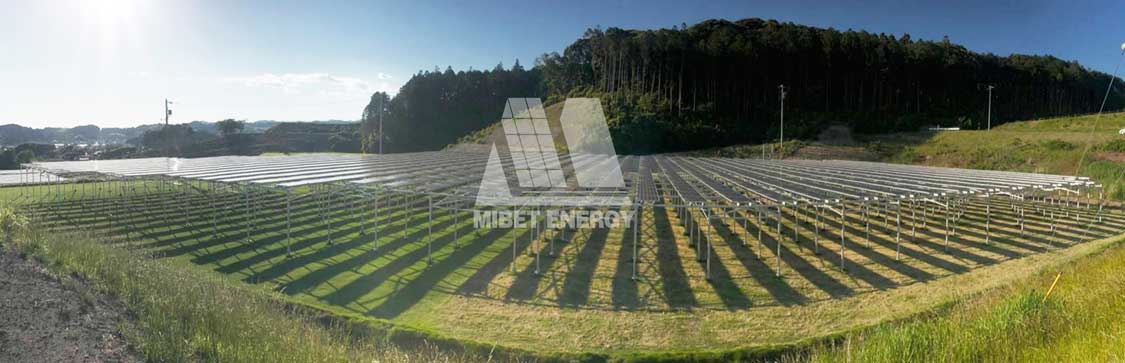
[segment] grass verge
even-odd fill
[[[1125,360],[1125,339],[1121,327],[1125,325],[1125,276],[1120,273],[1125,270],[1125,238],[1119,237],[1101,253],[1042,271],[1033,277],[954,304],[947,309],[927,313],[915,319],[880,325],[870,329],[848,334],[839,339],[814,346],[806,351],[789,355],[782,361],[793,362],[1061,362],[1104,362]],[[1049,290],[1056,277],[1060,277],[1056,288]]]

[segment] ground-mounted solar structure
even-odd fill
[[[846,217],[850,212],[858,215],[857,223],[838,224],[840,265],[844,270],[848,243],[864,243],[844,238],[847,228],[862,230],[869,236],[873,218],[882,220],[883,227],[894,226],[895,245],[916,236],[918,227],[928,228],[928,215],[940,215],[946,244],[968,213],[980,213],[968,207],[975,203],[982,207],[986,243],[992,241],[991,224],[1008,222],[1024,231],[1024,220],[1029,209],[1053,222],[1067,217],[1091,225],[1098,223],[1106,212],[1099,185],[1083,177],[943,168],[846,161],[724,159],[662,156],[623,156],[617,162],[628,184],[620,192],[628,194],[632,203],[619,208],[671,208],[681,217],[691,245],[710,249],[699,219],[727,219],[744,225],[749,222],[773,224],[783,240],[789,224],[811,224],[816,230],[813,244],[819,253],[821,230],[831,231],[821,216]],[[424,208],[431,222],[434,214],[490,208],[474,208],[487,154],[460,150],[380,156],[364,155],[239,156],[190,159],[164,158],[38,163],[28,164],[18,180],[9,174],[12,183],[29,183],[56,188],[54,198],[85,198],[106,188],[122,188],[124,199],[139,186],[186,192],[234,193],[245,195],[244,216],[248,235],[253,229],[252,210],[269,196],[284,197],[291,204],[296,190],[302,190],[296,198],[315,198],[323,208],[370,208],[376,212],[380,205],[404,208]],[[995,202],[1007,204],[1016,217],[1009,221],[999,220],[991,213]],[[380,229],[377,212],[370,226],[373,243],[377,243]],[[568,167],[576,169],[585,167],[580,156],[565,160]],[[81,188],[86,181],[104,181],[108,187]],[[74,182],[80,187],[63,194],[61,184]],[[538,207],[552,207],[550,198],[536,199]],[[761,238],[761,228],[756,236],[739,236],[742,243]],[[529,188],[518,191],[533,196],[539,191]],[[512,185],[520,185],[517,177],[511,177]],[[801,242],[795,233],[791,242]],[[237,218],[237,210],[227,208]]]
[[[623,312],[714,311],[718,315],[835,300],[968,272],[980,267],[1057,250],[1125,231],[1125,216],[1101,199],[1101,186],[1083,177],[929,167],[849,161],[730,159],[668,155],[611,157],[624,179],[622,187],[581,190],[567,180],[567,189],[526,187],[515,173],[503,173],[512,194],[533,197],[523,205],[481,205],[479,198],[492,153],[465,149],[418,153],[379,155],[312,154],[287,156],[233,156],[189,159],[171,158],[32,163],[13,182],[25,185],[19,192],[28,210],[61,228],[75,226],[120,234],[158,255],[183,258],[254,283],[275,283],[282,292],[345,311],[383,318],[398,318],[471,337],[500,340],[468,322],[544,309],[577,308],[573,321]],[[518,227],[474,227],[474,217],[484,211],[511,210],[624,210],[635,214],[628,222],[603,228],[560,228],[535,218]],[[575,169],[607,163],[606,158],[579,154],[560,156],[560,166],[570,178]],[[572,194],[622,197],[623,203],[584,206],[560,201]],[[457,314],[459,325],[447,325],[440,314]],[[429,304],[430,293],[457,297]],[[515,162],[502,156],[505,167]]]

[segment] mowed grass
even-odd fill
[[[215,271],[231,279],[268,287],[286,299],[350,317],[387,320],[441,336],[544,353],[652,354],[733,349],[794,342],[909,316],[1087,254],[1108,241],[1080,242],[1119,234],[1125,227],[1125,218],[1118,210],[1106,215],[1105,224],[1091,225],[1091,210],[1078,220],[1061,219],[1052,235],[1047,215],[1029,212],[1028,233],[1021,237],[1005,201],[993,200],[992,244],[984,244],[983,200],[970,203],[947,250],[940,215],[918,211],[917,237],[903,235],[900,247],[892,225],[877,209],[869,229],[862,229],[858,213],[848,215],[846,271],[839,268],[838,220],[829,218],[818,234],[807,212],[786,211],[786,224],[779,236],[773,223],[712,220],[705,229],[712,246],[712,280],[704,279],[705,264],[696,246],[688,246],[679,215],[667,209],[649,210],[642,219],[638,280],[632,281],[631,230],[618,228],[570,231],[531,241],[527,230],[480,230],[472,228],[470,214],[438,212],[433,219],[433,241],[427,239],[430,226],[424,199],[387,198],[380,200],[378,251],[371,228],[375,215],[372,201],[344,191],[322,200],[298,190],[293,206],[291,238],[287,244],[284,199],[281,194],[256,193],[247,209],[245,194],[238,190],[218,191],[152,182],[134,185],[130,198],[116,198],[120,190],[91,185],[63,185],[64,200],[26,205],[26,209],[58,231],[85,230],[116,237],[115,246],[137,250],[183,265]],[[82,188],[102,191],[102,198],[75,199]],[[774,276],[780,237],[782,277]],[[1,189],[9,199],[19,195],[20,189]],[[515,237],[515,273],[510,273]],[[793,239],[793,220],[801,220]],[[535,274],[538,251],[540,275]]]

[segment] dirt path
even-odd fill
[[[127,321],[127,315],[121,304],[106,296],[98,294],[89,287],[73,279],[60,280],[49,273],[37,262],[22,259],[0,248],[0,362],[138,362],[143,361],[127,344],[119,329],[119,322]]]

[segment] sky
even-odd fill
[[[667,28],[718,17],[731,20],[754,17],[822,27],[863,30],[937,40],[945,36],[975,51],[999,54],[1048,54],[1108,73],[1118,64],[1125,35],[1125,2],[1119,1],[761,1],[490,1],[433,1],[79,0],[0,0],[0,103],[0,124],[14,123],[34,127],[66,127],[94,124],[104,127],[123,127],[162,122],[164,99],[172,100],[172,123],[232,118],[250,120],[356,120],[374,91],[395,92],[418,71],[435,69],[490,69],[500,62],[509,68],[517,58],[527,68],[544,52],[560,52],[592,26],[643,29]]]

